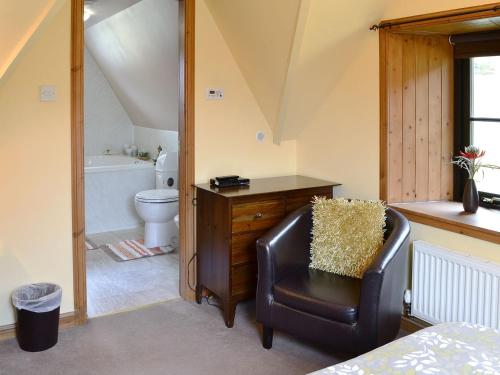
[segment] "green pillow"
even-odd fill
[[[385,223],[385,204],[380,201],[349,200],[341,198],[337,199],[315,198],[313,205],[313,223],[311,249],[311,261],[309,267],[333,273],[357,278],[361,278],[376,256],[383,244]]]

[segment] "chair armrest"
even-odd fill
[[[408,220],[404,216],[388,207],[386,217],[387,229],[390,233],[377,257],[365,272],[362,281],[359,319],[362,325],[370,326],[378,332],[377,342],[378,346],[385,342],[398,330],[403,304],[403,294],[407,284],[408,253],[410,228]]]
[[[408,239],[410,232],[410,228],[408,220],[403,215],[391,208],[388,208],[386,212],[386,230],[390,232],[388,237],[385,241],[382,248],[377,256],[365,273],[382,273],[389,265],[391,261],[397,254]]]
[[[274,284],[286,275],[300,268],[307,268],[309,261],[309,251],[311,239],[312,219],[312,209],[311,205],[307,205],[289,214],[283,221],[273,228],[263,236],[257,240],[258,275],[257,292],[257,297],[258,305],[263,301],[271,302],[273,298],[272,292]]]

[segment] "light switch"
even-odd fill
[[[40,86],[40,102],[52,102],[56,101],[56,86],[50,85],[42,85],[44,86]]]
[[[223,100],[224,98],[224,90],[221,88],[208,88],[206,91],[206,96],[207,100]]]

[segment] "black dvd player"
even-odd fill
[[[224,187],[246,186],[248,186],[250,182],[251,181],[247,178],[242,178],[238,176],[225,176],[221,177],[217,177],[212,179],[210,179],[210,185],[213,186],[221,188]]]
[[[240,178],[240,176],[236,175],[230,175],[226,176],[223,176],[215,177],[215,180],[218,181],[223,181],[236,180]]]

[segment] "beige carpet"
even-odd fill
[[[235,375],[256,374],[304,374],[338,362],[339,358],[311,347],[282,334],[275,335],[274,348],[268,351],[262,348],[258,328],[254,322],[254,303],[239,304],[237,312],[235,328],[226,329],[218,309],[205,303],[201,306],[178,299],[135,311],[91,319],[87,325],[61,331],[58,346],[42,353],[27,353],[20,350],[15,340],[0,342],[0,375],[13,375],[104,374],[108,375],[123,374],[167,375],[172,374]]]

